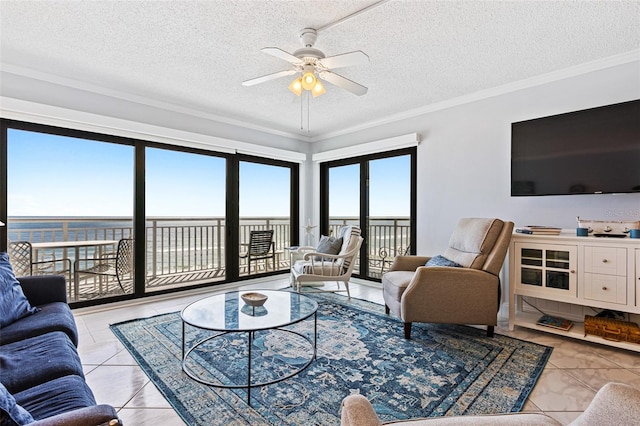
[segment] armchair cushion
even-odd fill
[[[487,259],[489,253],[493,248],[503,228],[503,223],[501,220],[488,218],[465,218],[460,219],[450,238],[449,246],[443,254],[448,259],[460,264],[464,267],[475,269],[482,269]]]
[[[343,238],[338,238],[326,236],[322,235],[315,252],[322,253],[327,253],[325,254],[335,255],[339,253],[342,247],[343,243]],[[317,255],[316,259],[321,261],[322,257],[318,256]]]
[[[424,266],[431,267],[439,266],[448,267],[462,267],[462,265],[448,259],[441,255],[438,255],[433,257],[426,262]]]
[[[328,261],[310,261],[301,260],[294,263],[293,269],[296,273],[301,274],[308,274],[328,276],[337,276],[341,275],[343,271],[342,267],[338,265],[334,262]]]
[[[16,401],[11,393],[0,383],[0,419],[2,425],[25,425],[33,422],[35,420],[28,411],[16,403]]]
[[[19,319],[32,314],[36,312],[36,308],[32,307],[23,292],[21,285],[16,279],[9,261],[9,257],[7,253],[0,253],[0,327],[4,327]]]

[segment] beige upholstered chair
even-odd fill
[[[311,291],[328,291],[332,292],[345,291],[350,299],[349,283],[360,249],[364,239],[360,236],[360,227],[348,225],[340,228],[337,238],[342,238],[342,245],[338,255],[333,255],[316,252],[314,247],[299,247],[299,255],[303,255],[301,260],[296,261],[291,268],[291,274],[294,288],[300,293],[303,287],[330,282],[336,282],[337,286],[336,290],[320,290],[316,289]],[[340,289],[340,282],[344,283],[345,290]]]
[[[612,382],[604,385],[597,393],[585,411],[568,425],[573,426],[633,425],[639,425],[638,413],[640,409],[640,390],[624,384]],[[540,426],[544,425],[561,426],[560,422],[542,413],[529,412],[503,414],[435,417],[405,420],[385,423],[385,425],[418,426],[449,426],[472,425],[497,426],[515,425],[520,426]],[[343,400],[341,408],[341,426],[378,426],[382,425],[370,402],[363,396],[359,394],[352,394]]]
[[[459,221],[450,239],[449,246],[441,255],[463,267],[424,266],[432,257],[418,256],[398,256],[386,274],[382,278],[384,302],[387,315],[390,311],[400,317],[404,323],[404,337],[409,340],[412,322],[488,325],[487,335],[492,337],[496,323],[500,297],[500,285],[499,274],[507,252],[513,229],[513,222],[504,222],[498,219],[474,218],[464,218]]]

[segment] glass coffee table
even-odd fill
[[[246,293],[255,293],[255,291],[239,291],[211,296],[192,303],[181,311],[182,326],[182,369],[192,379],[209,386],[231,389],[247,388],[247,404],[251,405],[250,397],[252,388],[276,383],[297,375],[304,370],[316,359],[317,337],[317,303],[309,297],[293,292],[266,290],[256,291],[268,297],[263,306],[255,307],[247,305],[240,296]],[[291,370],[284,374],[279,371],[276,377],[258,381],[252,381],[252,355],[256,333],[269,330],[279,333],[291,333],[290,337],[301,341],[309,350],[309,359],[298,365],[290,364]],[[247,352],[246,366],[247,372],[246,383],[225,383],[205,377],[201,372],[197,372],[188,365],[189,361],[205,364],[202,357],[193,351],[216,351],[215,339],[220,339],[232,333],[247,334],[247,345],[237,345],[234,350]],[[185,325],[199,329],[218,333],[201,338],[187,349]],[[313,335],[286,328],[311,318],[313,317]],[[225,370],[226,365],[209,365],[211,369]],[[282,350],[286,352],[291,349],[285,344]],[[271,351],[279,349],[275,347],[270,347]],[[294,337],[299,335],[302,339]]]

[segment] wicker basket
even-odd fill
[[[588,334],[600,336],[607,340],[620,342],[621,341],[635,343],[640,343],[640,328],[636,323],[600,317],[597,317],[586,315],[584,320],[585,336]]]

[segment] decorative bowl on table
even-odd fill
[[[250,293],[245,293],[241,295],[242,300],[248,305],[253,307],[262,306],[267,300],[268,296],[260,293],[254,292],[248,292]]]

